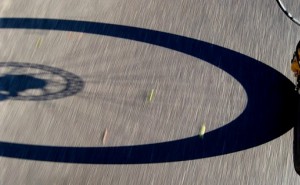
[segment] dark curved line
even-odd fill
[[[190,38],[173,34],[140,28],[119,25],[82,21],[66,20],[23,18],[2,18],[0,21],[0,28],[21,29],[33,29],[67,31],[72,31],[121,38],[155,45],[170,49],[192,56],[216,66],[230,74],[241,83],[248,95],[248,103],[244,111],[238,118],[224,126],[208,133],[201,139],[197,136],[166,142],[131,146],[109,147],[75,147],[45,146],[4,142],[0,142],[0,154],[1,156],[25,159],[47,161],[77,163],[104,164],[133,164],[152,163],[169,162],[190,160],[227,154],[251,148],[268,142],[280,136],[292,128],[295,122],[295,113],[297,105],[295,102],[297,95],[294,90],[294,85],[284,76],[270,67],[254,59],[242,54],[216,45]]]
[[[288,10],[283,7],[283,3],[279,0],[276,0],[276,1],[280,8],[289,19],[293,21],[293,22],[299,26],[300,26],[300,24],[299,20],[293,17],[292,14],[291,14],[287,11]]]

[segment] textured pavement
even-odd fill
[[[238,119],[249,103],[247,93],[240,82],[222,69],[226,53],[236,60],[242,54],[253,59],[253,62],[266,65],[281,77],[259,74],[265,82],[283,78],[289,88],[293,81],[289,63],[296,44],[300,38],[300,28],[286,17],[274,0],[259,1],[207,0],[198,1],[194,0],[138,0],[64,0],[24,1],[2,0],[0,4],[0,17],[5,18],[32,18],[87,21],[101,23],[104,29],[110,25],[125,26],[129,31],[138,28],[163,32],[177,35],[205,42],[204,46],[214,48],[208,51],[219,51],[218,46],[222,47],[225,55],[218,59],[219,52],[212,56],[200,50],[201,58],[178,51],[172,45],[165,47],[152,44],[146,41],[151,32],[145,30],[145,38],[127,39],[120,33],[103,35],[69,31],[4,28],[8,24],[0,19],[0,70],[1,76],[0,83],[11,81],[19,84],[17,96],[10,95],[7,88],[1,86],[0,139],[0,184],[8,185],[25,184],[103,184],[122,185],[126,184],[219,185],[292,185],[300,183],[299,177],[294,170],[292,153],[293,129],[288,126],[282,130],[276,125],[289,125],[293,123],[277,122],[268,117],[264,118],[265,124],[251,122],[252,118],[265,116],[259,113],[250,114],[249,118],[242,121]],[[136,160],[130,158],[131,146],[143,146],[198,136],[200,128],[205,124],[207,133],[201,141],[195,141],[195,151],[200,151],[201,155],[192,160],[180,160],[171,156],[163,162],[156,162],[143,156]],[[76,163],[76,159],[65,159],[74,154],[59,152],[54,157],[38,147],[34,151],[27,146],[40,146],[73,148],[90,147],[114,147],[127,146],[127,152],[113,155],[128,155],[128,161],[120,165],[104,153],[99,155],[109,158],[109,164],[98,162],[88,164]],[[274,86],[266,84],[265,88],[255,89],[255,83],[249,77],[249,88],[262,92],[262,101],[273,95],[266,93]],[[221,150],[219,145],[214,146],[214,136],[217,141],[234,136],[228,140],[238,144],[224,144]],[[275,117],[281,114],[281,107],[274,108],[275,103],[270,105],[270,114]],[[236,120],[241,124],[230,133],[225,125]],[[224,127],[226,136],[213,134],[215,130]],[[155,89],[152,102],[146,102],[151,89]],[[26,82],[33,86],[21,91],[21,84]],[[174,151],[182,152],[193,151],[189,146]],[[96,154],[90,155],[86,153],[87,161],[92,161]],[[261,71],[249,68],[248,73],[255,74]],[[241,134],[249,135],[249,141],[239,135],[239,129]],[[285,101],[286,97],[276,97],[279,102]],[[239,63],[251,64],[251,59]],[[8,152],[11,146],[18,149]],[[38,155],[45,155],[44,159],[39,159]],[[283,93],[286,89],[277,89]],[[107,137],[103,143],[103,135]],[[270,127],[271,133],[267,132]]]

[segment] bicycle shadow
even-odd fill
[[[27,63],[9,62],[0,62],[0,67],[6,72],[1,72],[0,79],[0,101],[9,100],[38,101],[58,99],[73,95],[81,91],[84,87],[84,83],[81,78],[74,74],[57,68],[38,64]]]
[[[22,74],[7,74],[3,76],[0,76],[0,99],[3,100],[16,97],[19,96],[19,93],[32,89],[42,89],[47,86],[47,81],[37,78],[33,76]]]

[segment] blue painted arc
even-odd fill
[[[0,29],[33,29],[80,32],[88,34],[93,34],[131,40],[154,45],[177,51],[178,52],[192,56],[216,66],[225,71],[241,83],[247,94],[248,100],[247,106],[240,116],[231,122],[222,127],[207,133],[203,140],[197,136],[193,136],[179,140],[141,145],[110,147],[73,147],[34,145],[4,142],[0,142],[0,156],[24,159],[46,161],[74,163],[105,164],[134,164],[157,163],[183,161],[199,159],[227,154],[251,148],[268,142],[282,135],[292,128],[295,122],[296,101],[297,95],[294,91],[294,85],[282,74],[270,67],[252,58],[240,53],[212,44],[202,41],[178,35],[152,30],[127,26],[93,22],[70,20],[26,18],[0,18]]]

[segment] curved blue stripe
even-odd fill
[[[226,154],[243,150],[263,144],[280,136],[292,128],[295,122],[295,112],[297,109],[297,105],[296,101],[297,95],[294,91],[294,85],[284,76],[272,68],[254,59],[242,54],[222,47],[198,40],[168,33],[140,28],[103,23],[69,20],[22,18],[0,18],[0,28],[5,29],[33,29],[67,31],[72,31],[114,37],[146,43],[170,49],[192,56],[216,66],[225,71],[241,83],[247,93],[248,99],[248,103],[243,113],[236,119],[224,126],[206,134],[202,140],[197,136],[166,142],[141,145],[113,147],[73,147],[45,146],[4,142],[0,142],[0,154],[1,156],[25,159],[47,161],[77,163],[104,164],[135,164],[169,162],[198,159]]]

